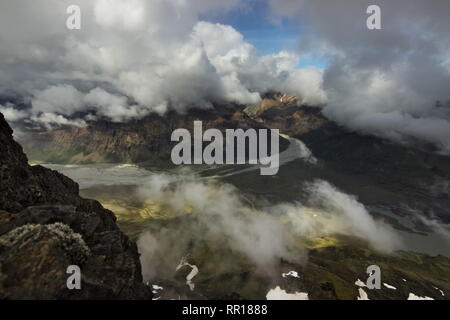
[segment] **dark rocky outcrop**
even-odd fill
[[[141,269],[136,245],[123,234],[116,224],[116,218],[112,212],[103,208],[97,201],[84,199],[79,196],[77,183],[58,173],[40,166],[30,166],[21,146],[13,140],[12,130],[0,113],[0,298],[7,299],[149,299],[152,295],[150,289],[142,283]],[[68,290],[66,284],[67,279],[66,268],[71,265],[79,265],[82,273],[82,290]]]

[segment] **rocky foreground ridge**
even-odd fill
[[[57,172],[38,166],[30,166],[21,146],[13,140],[11,129],[0,112],[0,298],[5,299],[146,299],[152,297],[151,290],[143,284],[137,246],[123,234],[116,224],[116,218],[112,212],[103,208],[99,202],[92,200],[87,200],[80,197],[78,184]],[[82,290],[68,290],[66,282],[69,275],[66,271],[69,265],[78,265],[82,270]]]

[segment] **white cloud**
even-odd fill
[[[312,203],[319,207],[322,207],[328,214],[331,221],[330,226],[326,226],[325,229],[336,228],[335,232],[346,234],[350,234],[367,240],[372,246],[381,251],[391,251],[399,248],[401,243],[399,238],[392,227],[381,221],[374,219],[367,210],[364,205],[357,201],[355,197],[344,193],[325,181],[319,180],[309,186]]]
[[[100,0],[95,3],[94,9],[96,21],[102,27],[106,28],[131,31],[134,30],[138,30],[145,23],[146,13],[145,0]]]
[[[36,92],[32,101],[32,112],[37,113],[42,112],[53,113],[57,112],[61,114],[68,115],[83,109],[83,94],[78,91],[77,89],[70,85],[58,85],[49,87],[44,90]]]
[[[298,263],[305,261],[306,253],[298,248],[298,239],[340,235],[355,236],[365,240],[375,249],[386,252],[400,248],[402,242],[391,227],[371,217],[363,205],[353,197],[345,194],[326,182],[317,181],[308,186],[311,204],[308,208],[300,203],[285,203],[256,208],[248,203],[233,186],[206,180],[199,181],[196,176],[188,173],[175,175],[155,174],[139,188],[139,200],[155,204],[164,208],[164,213],[172,217],[188,217],[186,221],[143,233],[139,238],[138,243],[145,280],[149,280],[160,272],[171,270],[188,251],[194,251],[197,246],[202,246],[204,241],[218,241],[222,247],[228,247],[243,254],[263,272],[272,272],[271,268],[281,259]]]
[[[6,104],[6,106],[0,105],[0,112],[4,115],[5,119],[11,122],[17,121],[25,118],[29,115],[28,114],[27,112],[16,109],[13,105],[9,104]]]
[[[371,31],[366,28],[366,8],[373,3],[369,0],[314,1],[268,0],[272,11],[277,17],[288,17],[307,27],[308,32],[303,35],[300,49],[301,53],[323,58],[330,62],[324,74],[323,84],[328,96],[328,105],[323,112],[330,118],[350,128],[361,132],[374,134],[397,141],[414,141],[415,146],[420,141],[435,145],[443,154],[450,154],[450,103],[446,107],[446,102],[450,97],[449,85],[450,77],[448,54],[450,47],[450,38],[448,38],[450,2],[446,0],[378,0],[382,15],[382,30]],[[443,108],[435,108],[436,100],[442,101]]]
[[[240,1],[198,0],[139,0],[125,1],[97,0],[49,1],[36,6],[32,0],[22,0],[29,5],[6,2],[0,3],[0,36],[3,40],[0,50],[1,67],[0,80],[0,90],[15,90],[22,94],[32,96],[32,113],[35,117],[42,113],[69,116],[74,112],[95,109],[97,114],[108,117],[114,121],[121,121],[142,116],[153,111],[162,113],[170,109],[183,110],[193,106],[206,108],[211,106],[211,102],[230,101],[241,103],[256,103],[260,98],[259,93],[271,89],[302,95],[307,103],[321,103],[325,101],[325,95],[321,88],[322,73],[316,69],[298,69],[298,57],[292,53],[283,52],[277,55],[259,57],[255,48],[244,40],[243,36],[232,27],[200,21],[198,16],[229,10],[241,6]],[[70,4],[80,5],[82,14],[82,29],[75,32],[65,29],[66,7]],[[6,17],[7,13],[21,22],[21,28],[10,31],[11,17]]]
[[[194,29],[193,37],[201,42],[204,46],[209,59],[221,76],[225,78],[227,98],[242,97],[238,102],[245,103],[254,103],[257,97],[257,92],[264,92],[268,90],[276,90],[301,96],[305,103],[320,105],[326,103],[326,95],[322,88],[322,73],[319,69],[312,67],[298,69],[299,56],[291,52],[283,51],[277,54],[269,55],[259,58],[255,48],[244,41],[243,36],[231,27],[219,24],[214,24],[203,22],[199,22]]]
[[[126,97],[112,94],[106,91],[101,88],[95,88],[88,93],[83,99],[83,103],[87,106],[95,108],[99,111],[97,115],[105,116],[109,118],[113,121],[119,122],[135,118],[139,118],[140,116],[145,115],[145,110],[143,110],[136,105],[129,105]]]
[[[59,115],[52,113],[42,113],[38,115],[32,115],[30,119],[35,122],[43,125],[46,129],[51,130],[57,128],[61,126],[71,126],[82,127],[86,126],[86,123],[82,120],[78,119],[72,120],[65,117],[61,115]]]

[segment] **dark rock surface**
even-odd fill
[[[38,166],[30,167],[20,145],[13,140],[11,129],[0,112],[0,298],[7,299],[150,299],[152,295],[150,288],[142,283],[141,269],[136,245],[123,234],[116,224],[116,218],[112,212],[103,208],[99,202],[80,198],[78,184],[57,172]],[[68,290],[66,284],[68,276],[66,270],[69,265],[78,265],[82,270],[82,290]]]

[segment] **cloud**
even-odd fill
[[[127,98],[123,96],[112,94],[108,92],[101,88],[97,87],[84,96],[83,100],[83,104],[90,107],[98,110],[97,115],[104,116],[116,122],[120,122],[139,117],[146,114],[145,111],[140,108],[136,105],[129,104]]]
[[[83,94],[78,91],[77,89],[70,85],[57,85],[49,87],[44,90],[36,92],[32,101],[33,108],[32,113],[48,112],[55,113],[57,112],[64,115],[69,115],[75,112],[83,110]]]
[[[88,113],[88,117],[103,116],[115,121],[124,121],[155,112],[163,113],[170,109],[183,111],[193,106],[207,108],[214,102],[230,101],[244,104],[259,102],[259,93],[271,89],[302,95],[305,103],[317,104],[326,102],[326,97],[321,87],[322,81],[322,71],[312,68],[298,69],[298,55],[287,52],[261,57],[253,46],[246,42],[242,35],[230,26],[209,23],[200,19],[209,15],[226,12],[243,6],[239,1],[200,0],[187,1],[175,0],[113,0],[79,0],[47,1],[38,5],[30,0],[0,3],[0,36],[2,40],[1,52],[0,93],[13,92],[30,97],[31,103],[30,115],[35,119],[48,120],[64,117],[71,120],[74,113]],[[79,5],[81,9],[81,30],[67,30],[65,22],[67,17],[66,8],[70,5]],[[10,26],[18,23],[20,27],[11,30]]]
[[[362,132],[374,134],[400,142],[420,141],[435,145],[443,154],[450,154],[448,138],[450,133],[450,105],[447,101],[450,97],[449,85],[450,79],[449,57],[450,41],[448,37],[450,2],[446,0],[399,0],[395,1],[379,0],[375,3],[369,0],[311,1],[269,0],[272,13],[278,18],[287,17],[298,21],[307,31],[302,36],[299,51],[327,61],[329,65],[324,73],[323,84],[328,96],[328,104],[323,111],[325,115],[352,129]],[[382,30],[369,31],[366,27],[366,8],[373,3],[381,7]],[[442,107],[437,108],[435,102],[439,100]]]
[[[303,102],[314,105],[326,104],[326,95],[322,88],[322,71],[314,67],[298,69],[299,55],[285,51],[259,58],[254,47],[244,41],[243,36],[231,27],[225,25],[200,22],[194,28],[193,37],[203,43],[208,58],[219,74],[226,79],[227,91],[229,100],[235,100],[236,96],[244,97],[240,101],[244,103],[255,103],[260,98],[258,93],[270,90],[276,90],[297,95],[303,98]]]
[[[139,188],[139,199],[144,203],[156,205],[171,217],[185,217],[180,221],[174,220],[169,224],[148,230],[141,234],[137,243],[139,248],[145,282],[157,276],[162,276],[161,272],[172,272],[182,257],[197,250],[202,251],[205,241],[213,248],[216,243],[222,248],[230,248],[235,252],[242,254],[262,272],[270,273],[281,258],[295,263],[303,263],[308,255],[297,246],[303,238],[330,236],[341,234],[358,237],[365,240],[378,251],[389,252],[399,248],[401,243],[394,230],[389,226],[372,218],[363,205],[352,196],[346,195],[328,183],[319,180],[307,186],[310,200],[308,205],[298,202],[267,205],[261,207],[250,202],[233,186],[209,180],[202,180],[186,171],[179,175],[155,174]],[[225,269],[228,262],[223,261]]]
[[[206,22],[208,16],[236,9],[251,2],[204,0],[183,1],[177,0],[125,1],[95,0],[59,1],[51,0],[39,5],[30,0],[0,3],[0,35],[3,44],[0,49],[0,93],[15,92],[30,99],[32,106],[29,117],[39,118],[39,111],[73,120],[72,114],[81,111],[80,121],[96,117],[103,116],[115,121],[126,121],[144,116],[151,112],[163,113],[170,109],[184,111],[192,106],[208,108],[212,102],[232,101],[245,104],[258,102],[261,91],[274,90],[300,95],[304,104],[324,105],[323,114],[351,129],[384,137],[398,142],[433,145],[440,153],[449,154],[450,108],[448,84],[450,80],[450,40],[447,35],[450,25],[448,15],[450,4],[445,0],[378,1],[382,14],[382,30],[370,31],[366,27],[368,1],[345,0],[336,2],[322,0],[312,1],[268,0],[272,16],[297,20],[302,28],[298,52],[281,52],[261,57],[253,46],[246,41],[241,33],[230,26]],[[81,5],[82,13],[82,30],[72,31],[65,29],[66,9],[69,4]],[[298,68],[302,55],[327,61],[326,70],[313,67]]]
[[[311,204],[319,208],[328,213],[330,220],[339,219],[329,225],[338,227],[334,232],[352,235],[365,239],[375,248],[381,251],[391,251],[399,247],[401,243],[400,238],[397,237],[393,228],[381,221],[375,220],[366,209],[363,204],[359,203],[355,197],[344,193],[325,181],[319,180],[308,186]]]
[[[41,113],[38,115],[32,115],[30,119],[36,123],[41,124],[48,130],[52,130],[61,126],[71,126],[82,127],[86,126],[85,121],[80,119],[71,120],[63,116],[52,113]]]
[[[149,279],[155,274],[155,270],[172,270],[178,263],[180,259],[188,253],[189,248],[194,249],[203,245],[203,241],[218,241],[245,255],[252,262],[259,267],[260,271],[269,270],[279,258],[286,257],[293,261],[300,261],[303,257],[291,253],[294,238],[284,232],[284,226],[280,220],[265,213],[258,212],[248,206],[235,188],[231,185],[205,181],[201,181],[194,175],[184,173],[176,176],[164,174],[153,175],[140,189],[140,197],[148,201],[155,201],[168,210],[173,217],[186,216],[192,218],[181,224],[174,224],[169,227],[143,233],[138,241],[138,245],[142,258],[144,278]],[[165,256],[159,262],[166,264],[164,268],[151,264],[144,263],[148,261],[156,261],[155,256]]]
[[[96,21],[101,27],[109,29],[127,30],[128,31],[139,30],[143,24],[144,25],[146,16],[145,13],[145,1],[141,0],[118,1],[106,0],[99,0],[94,7]]]
[[[25,118],[29,115],[27,114],[29,113],[15,109],[13,105],[9,103],[5,105],[7,106],[0,105],[0,112],[4,115],[5,119],[11,122],[17,121]]]

